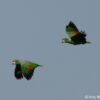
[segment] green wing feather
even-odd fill
[[[66,32],[70,38],[78,34],[79,32],[76,26],[73,22],[70,22],[66,27]]]
[[[31,62],[26,61],[23,65],[22,63],[22,70],[24,77],[28,80],[30,80],[32,78],[35,68],[39,65]]]

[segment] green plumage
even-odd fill
[[[79,31],[75,24],[71,21],[70,21],[68,25],[66,27],[66,33],[69,37],[69,40],[68,38],[64,38],[62,39],[62,43],[68,43],[76,45],[81,44],[85,44],[86,43],[90,44],[92,42],[87,41],[86,38],[86,33],[82,31],[79,32]]]
[[[30,80],[34,72],[35,68],[36,68],[41,65],[39,65],[39,64],[28,61],[18,60],[14,60],[13,59],[12,64],[15,64],[16,65],[15,72],[15,76],[18,80],[19,79],[23,78],[23,76],[28,80]]]
[[[76,35],[78,35],[74,33],[75,29],[70,27],[67,27],[66,30],[67,35],[71,38],[72,37]]]

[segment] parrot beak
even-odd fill
[[[64,43],[64,40],[61,40],[61,43]]]
[[[15,64],[14,60],[13,62],[12,60],[12,64]]]

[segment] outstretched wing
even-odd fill
[[[86,38],[85,37],[86,35],[81,33],[79,34],[78,34],[72,37],[71,38],[72,41],[77,44],[85,44],[86,42]]]
[[[20,79],[23,78],[21,67],[21,65],[20,64],[16,64],[15,73],[15,75],[16,79]]]
[[[70,21],[68,25],[66,27],[66,32],[70,38],[78,34],[79,34],[79,32],[75,24],[71,21]]]
[[[22,67],[22,71],[24,76],[27,80],[30,80],[32,78],[35,68],[31,66],[27,65],[23,65]]]
[[[70,22],[69,25],[66,26],[66,31],[72,41],[76,44],[82,44],[86,43],[86,39],[85,36],[86,38],[86,33],[82,31],[80,33],[76,26],[73,22]]]

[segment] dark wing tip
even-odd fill
[[[17,79],[22,79],[23,77],[21,69],[21,65],[20,64],[16,64],[15,73],[16,80]]]
[[[78,30],[75,24],[71,21],[70,21],[68,25],[67,24],[66,28],[70,27],[75,29],[77,32]]]
[[[71,21],[70,21],[68,26],[73,27],[74,26],[75,28],[75,24]]]
[[[23,78],[22,74],[15,74],[16,79],[22,79]]]
[[[81,34],[85,37],[87,34],[86,35],[85,31],[80,31],[80,35]]]
[[[24,74],[24,77],[28,80],[30,80],[32,78],[34,71],[34,69],[29,72],[30,73]]]
[[[74,24],[71,20],[69,23],[70,24]]]

